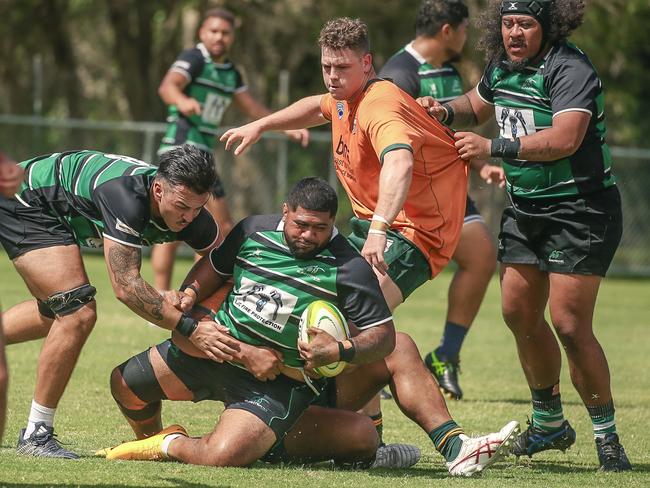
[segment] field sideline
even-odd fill
[[[113,297],[103,259],[96,255],[85,257],[91,281],[98,289],[98,323],[84,350],[57,414],[56,428],[69,448],[87,457],[77,462],[18,457],[13,450],[19,429],[24,426],[32,397],[39,341],[9,347],[7,351],[10,370],[9,412],[0,454],[0,487],[93,486],[147,487],[262,486],[337,486],[363,487],[386,486],[488,486],[591,487],[595,486],[650,487],[650,383],[648,349],[650,342],[650,281],[607,279],[602,286],[595,315],[596,332],[608,356],[617,411],[618,429],[635,471],[623,474],[596,473],[598,464],[588,416],[568,378],[565,359],[561,383],[565,413],[578,433],[577,444],[565,454],[555,452],[515,463],[513,457],[495,466],[478,479],[448,479],[442,457],[437,454],[425,433],[401,414],[392,401],[384,401],[385,441],[417,443],[424,455],[419,464],[407,471],[340,472],[323,465],[304,467],[272,467],[259,463],[250,469],[221,469],[187,466],[176,463],[111,462],[91,457],[95,450],[132,438],[132,433],[114,404],[108,388],[109,371],[126,358],[167,337],[160,329],[150,327]],[[461,384],[467,399],[449,405],[453,415],[468,433],[495,430],[512,418],[520,421],[523,427],[530,410],[528,391],[518,361],[512,336],[501,320],[498,282],[494,278],[473,331],[467,337],[463,351]],[[411,333],[422,350],[437,344],[445,316],[447,287],[452,274],[448,272],[417,291],[395,315],[399,329]],[[164,403],[164,424],[182,423],[193,436],[210,431],[222,407],[217,403]],[[5,255],[0,252],[0,298],[5,308],[30,296]],[[176,283],[181,279],[191,262],[182,260],[176,270]],[[150,267],[144,262],[144,276],[150,278]]]

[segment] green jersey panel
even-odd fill
[[[516,196],[526,198],[538,198],[575,196],[599,191],[615,184],[615,180],[611,172],[611,156],[605,140],[606,129],[604,111],[604,100],[601,82],[586,55],[569,43],[560,43],[552,48],[546,56],[535,66],[526,67],[523,71],[511,71],[502,62],[493,62],[489,64],[477,88],[478,95],[487,103],[494,105],[496,120],[500,130],[500,137],[512,139],[533,134],[551,127],[555,116],[565,112],[575,111],[587,113],[591,117],[585,138],[574,155],[555,161],[528,161],[504,159],[508,190]]]
[[[216,272],[233,276],[234,286],[214,318],[229,328],[233,336],[248,344],[271,347],[282,352],[286,366],[301,367],[304,363],[297,350],[298,328],[301,315],[307,306],[315,300],[324,300],[334,304],[361,329],[376,326],[389,321],[391,316],[372,270],[343,237],[336,234],[327,246],[311,259],[299,259],[293,256],[285,241],[281,215],[249,217],[236,226],[220,247],[212,251],[210,258]]]

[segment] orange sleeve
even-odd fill
[[[332,99],[331,95],[328,93],[321,97],[320,104],[320,108],[321,112],[326,119],[331,121],[331,107]]]
[[[415,153],[425,144],[426,135],[416,118],[412,116],[408,105],[400,95],[394,96],[393,92],[376,88],[373,92],[373,97],[369,100],[362,113],[360,111],[358,122],[364,128],[381,163],[386,153],[392,150],[403,148]]]

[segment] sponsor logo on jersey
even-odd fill
[[[141,237],[140,233],[135,230],[129,226],[125,224],[119,219],[117,219],[116,222],[115,228],[120,231],[124,233],[129,234],[138,238],[140,238]]]
[[[344,106],[343,102],[339,101],[336,104],[337,114],[339,119],[342,119],[344,114]]]
[[[235,292],[235,298],[233,301],[233,305],[261,325],[277,332],[282,333],[294,309],[297,302],[297,297],[286,291],[267,284],[256,282],[243,276],[239,287]]]
[[[92,238],[87,238],[84,243],[85,246],[91,248],[99,248],[103,247],[103,239],[96,237],[90,237]]]
[[[549,255],[548,260],[549,263],[564,264],[565,262],[564,257],[564,253],[561,251],[557,250],[553,250]]]
[[[357,130],[357,119],[356,116],[353,120],[353,122],[351,134],[356,134]]]
[[[501,138],[513,139],[524,136],[534,134],[536,130],[533,110],[529,109],[496,106],[496,110],[497,122],[499,126]]]
[[[300,274],[307,275],[311,277],[315,281],[321,282],[321,279],[317,275],[317,274],[325,272],[325,269],[317,265],[312,265],[304,267],[299,267],[297,271]]]
[[[508,8],[508,10],[517,10],[517,3],[519,2],[509,2],[510,4]]]

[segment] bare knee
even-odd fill
[[[390,371],[394,372],[397,367],[402,364],[409,364],[412,359],[417,360],[420,358],[419,352],[417,346],[413,340],[408,334],[401,332],[396,332],[395,339],[395,349],[385,358],[386,364]]]
[[[580,325],[576,323],[564,323],[555,326],[558,337],[564,348],[567,352],[567,354],[572,354],[578,352],[591,343],[597,341],[590,327],[586,328],[580,327]]]
[[[97,320],[97,314],[94,304],[85,306],[70,314],[70,318],[75,321],[75,327],[79,332],[85,336],[88,336],[91,332]]]
[[[345,443],[349,452],[348,457],[356,460],[367,460],[373,458],[379,445],[379,438],[374,424],[368,416],[362,415],[358,415],[359,419],[355,422],[352,427],[348,428]]]
[[[205,464],[208,465],[218,467],[240,467],[247,466],[257,460],[248,459],[237,452],[237,449],[233,449],[232,443],[224,439],[216,442],[212,441],[208,448],[206,445],[206,455]]]

